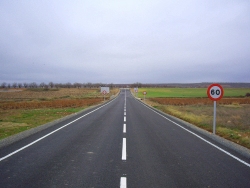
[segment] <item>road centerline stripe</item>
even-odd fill
[[[126,124],[124,124],[123,127],[123,133],[126,133]]]
[[[121,177],[120,182],[120,188],[127,188],[127,178],[125,177]]]
[[[123,138],[122,151],[122,160],[126,160],[126,138]]]

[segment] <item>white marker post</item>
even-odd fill
[[[221,85],[217,84],[213,84],[209,86],[207,90],[207,94],[209,98],[213,101],[214,101],[214,111],[213,126],[213,134],[215,134],[216,130],[216,101],[220,100],[223,97],[224,91]]]
[[[144,101],[145,101],[145,97],[147,93],[145,90],[143,93],[144,97]]]
[[[134,88],[135,96],[136,97],[137,97],[138,89],[139,88]]]

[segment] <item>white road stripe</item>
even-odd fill
[[[244,161],[239,158],[228,152],[216,145],[208,141],[195,133],[183,127],[177,123],[173,121],[159,113],[150,108],[144,104],[143,105],[157,114],[161,116],[169,121],[173,123],[179,127],[192,134],[205,142],[219,150],[231,157],[235,159],[245,165],[249,167],[250,167],[250,164]]]
[[[124,112],[124,116],[126,116],[126,112]]]
[[[120,182],[120,188],[127,188],[127,178],[125,177],[121,177]]]
[[[38,142],[49,136],[58,131],[77,121],[82,118],[100,109],[105,106],[114,101],[113,99],[112,101],[111,101],[104,105],[99,107],[96,109],[76,119],[61,127],[53,131],[38,139],[34,141],[29,144],[26,145],[19,149],[18,149],[15,151],[1,158],[0,157],[0,161],[1,161],[21,151]]]
[[[126,116],[124,116],[124,122],[126,122]]]
[[[124,124],[123,127],[123,133],[126,133],[126,124]]]
[[[126,138],[123,138],[122,152],[122,160],[126,160]]]

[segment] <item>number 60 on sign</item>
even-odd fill
[[[224,91],[221,85],[217,84],[213,84],[209,86],[207,90],[207,94],[210,99],[214,101],[218,101],[219,100],[223,97]]]

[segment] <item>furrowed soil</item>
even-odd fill
[[[250,98],[224,98],[217,102],[216,119],[216,134],[250,149]],[[151,99],[146,99],[146,103],[164,112],[184,120],[210,132],[212,132],[213,122],[213,103],[210,99],[202,98],[149,98]]]
[[[70,88],[66,89],[62,88],[58,89],[47,89],[37,88],[35,89],[5,89],[0,90],[0,139],[1,139],[20,132],[52,121],[63,117],[80,111],[87,107],[94,105],[99,104],[103,102],[103,96],[100,92],[100,89]],[[106,100],[108,100],[119,92],[119,89],[115,88],[110,90],[110,94],[105,96]]]

